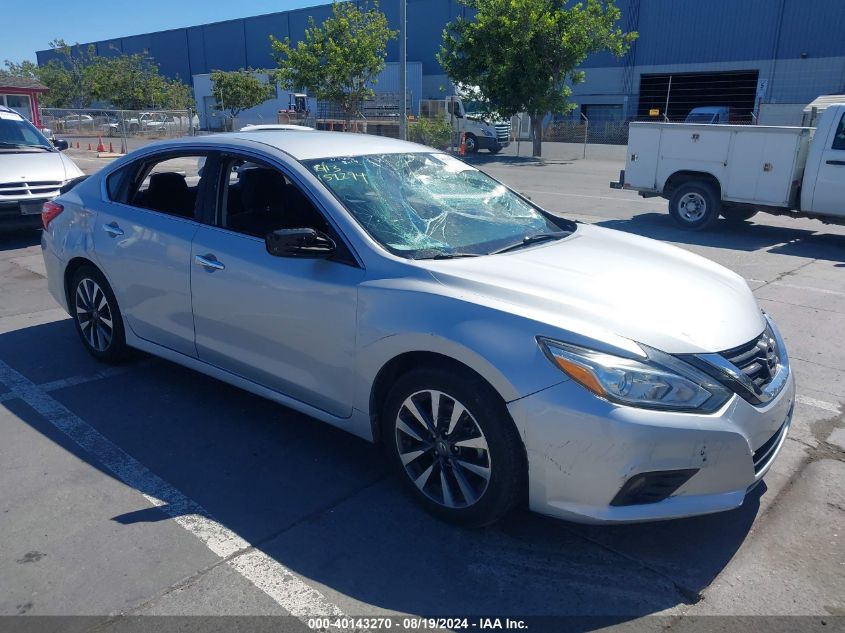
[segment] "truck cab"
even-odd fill
[[[801,210],[825,216],[836,216],[845,221],[845,104],[838,104],[825,109],[818,123],[807,157],[801,189]]]
[[[464,144],[466,153],[474,153],[481,149],[485,149],[492,153],[497,153],[510,144],[511,124],[507,121],[494,121],[489,117],[479,113],[467,112],[462,99],[458,96],[453,96],[446,99],[425,99],[420,101],[420,116],[425,117],[441,117],[449,121],[456,135],[464,134]]]
[[[697,107],[692,109],[685,119],[685,123],[714,124],[727,124],[730,122],[731,110],[729,106],[709,106],[705,107]]]

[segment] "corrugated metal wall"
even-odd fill
[[[810,59],[845,57],[845,0],[616,0],[623,13],[622,25],[626,26],[626,16],[638,5],[639,19],[636,25],[640,36],[632,59],[617,59],[608,54],[593,55],[583,66],[587,69],[621,69],[625,66],[658,66],[725,63],[773,59],[794,60],[805,54]],[[310,15],[318,24],[331,14],[330,4],[314,7],[186,28],[114,39],[94,43],[99,54],[147,52],[159,63],[164,74],[186,80],[195,75],[219,69],[232,70],[244,67],[263,68],[274,67],[268,35],[297,40],[302,39]],[[456,0],[408,0],[408,59],[421,62],[424,76],[441,75],[442,71],[436,59],[444,25],[467,10]],[[399,0],[382,0],[381,6],[394,29],[398,24]],[[394,40],[388,46],[387,61],[398,61],[398,42]],[[55,54],[51,51],[38,51],[38,63],[44,63]],[[840,72],[834,61],[830,73]],[[612,86],[613,92],[622,93],[621,86]]]

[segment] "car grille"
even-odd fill
[[[720,355],[735,366],[753,382],[756,387],[762,389],[770,382],[776,373],[780,362],[780,351],[771,329],[767,327],[765,331],[757,338],[743,345],[721,352]]]
[[[506,122],[507,123],[496,123],[495,128],[497,140],[501,145],[507,144],[509,142],[511,130],[511,124]]]
[[[783,435],[786,431],[788,424],[788,419],[778,430],[777,432],[755,451],[752,456],[755,474],[760,472],[770,461]]]
[[[0,183],[0,200],[6,199],[37,198],[41,198],[54,197],[59,195],[59,190],[62,185],[61,181],[29,181],[25,182],[8,182]]]

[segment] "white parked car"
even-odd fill
[[[58,195],[62,186],[83,174],[71,159],[59,152],[67,147],[67,142],[62,140],[50,141],[26,119],[13,110],[0,105],[0,228],[35,227],[40,226],[43,203],[52,199]]]
[[[431,148],[382,137],[314,131],[306,134],[266,131],[213,135],[148,145],[107,166],[45,207],[42,247],[51,294],[72,316],[81,342],[95,358],[114,362],[130,347],[139,348],[276,401],[386,447],[398,474],[422,505],[440,517],[470,526],[490,523],[524,500],[537,512],[584,522],[627,522],[682,517],[736,508],[766,473],[784,443],[792,415],[794,383],[783,341],[741,277],[709,260],[653,240],[556,217],[468,164]]]

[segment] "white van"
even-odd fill
[[[62,186],[74,179],[84,175],[72,160],[60,152],[68,147],[67,142],[62,140],[50,141],[26,119],[18,113],[4,106],[0,106],[0,229],[11,228],[36,227],[40,225],[42,205],[58,195]]]

